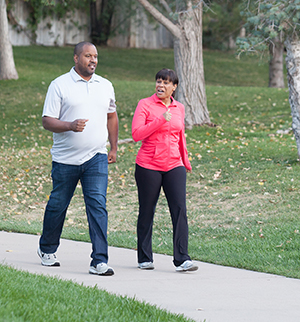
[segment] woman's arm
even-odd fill
[[[154,117],[154,119],[150,122],[146,123],[147,119],[148,118],[150,113],[144,100],[141,100],[138,105],[135,112],[132,123],[132,136],[134,140],[136,142],[144,139],[148,137],[161,127],[161,126],[167,122],[163,113],[160,117]]]
[[[185,109],[183,105],[182,106],[182,128],[180,132],[179,139],[179,147],[182,160],[187,172],[191,172],[192,170],[192,168],[188,157],[188,153],[186,145],[185,128]]]

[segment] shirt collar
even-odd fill
[[[99,82],[99,80],[96,76],[98,75],[93,74],[90,80],[88,81],[87,81],[80,76],[75,70],[75,67],[72,67],[70,71],[71,76],[75,83],[76,82],[82,81],[85,82]]]

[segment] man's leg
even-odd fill
[[[52,171],[53,189],[46,207],[45,214],[44,213],[43,232],[40,241],[40,248],[43,253],[52,254],[56,252],[60,242],[60,238],[67,209],[72,197],[79,179],[79,167],[70,165],[62,164],[53,161],[52,166]]]
[[[107,263],[108,261],[107,225],[108,217],[106,207],[106,198],[108,175],[108,162],[106,154],[96,154],[93,158],[82,165],[82,174],[80,179],[82,186],[86,206],[86,210],[89,226],[89,231],[92,244],[92,251],[91,258],[92,256],[91,266],[96,266],[100,263]]]

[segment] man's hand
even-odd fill
[[[45,116],[42,118],[43,126],[45,129],[55,133],[60,133],[70,131],[78,132],[82,132],[84,129],[88,120],[89,119],[76,119],[75,121],[71,122],[66,121],[62,121],[56,118]]]
[[[87,122],[88,122],[88,119],[76,119],[75,121],[71,122],[71,130],[75,132],[81,132],[83,131],[85,127]]]
[[[116,162],[117,156],[117,152],[115,151],[110,150],[108,153],[108,162],[109,164],[114,163]]]

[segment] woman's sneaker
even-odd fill
[[[58,259],[57,258],[55,253],[51,254],[43,253],[40,248],[38,248],[37,253],[41,260],[41,264],[45,266],[60,266],[60,263]]]
[[[110,276],[114,275],[114,272],[112,268],[110,267],[105,263],[100,263],[96,265],[98,266],[90,266],[89,273],[92,274],[100,275],[105,276]]]
[[[138,263],[138,268],[146,270],[153,270],[154,268],[154,264],[151,262],[141,262],[143,263]]]
[[[176,271],[179,272],[194,271],[198,270],[198,266],[193,263],[192,261],[188,260],[187,260],[181,264],[182,265],[176,267]]]

